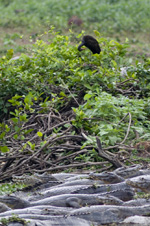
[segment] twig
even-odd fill
[[[114,157],[108,154],[110,153],[108,151],[107,153],[103,151],[101,143],[99,138],[97,137],[96,136],[97,148],[98,152],[100,157],[101,157],[107,160],[111,163],[117,168],[123,166],[123,163],[122,163],[118,160],[116,155],[114,155]]]
[[[33,123],[35,124],[28,125],[20,129],[20,132],[24,130],[28,129],[32,127],[34,127],[38,124],[37,123]],[[7,138],[4,139],[7,139],[14,136],[14,135],[18,133],[16,132],[13,133],[5,137]]]
[[[71,92],[67,86],[61,78],[62,83],[66,89],[67,89],[71,96],[77,104],[79,108],[79,104],[77,100]]]
[[[33,171],[41,173],[48,172],[52,172],[58,170],[75,168],[80,167],[91,166],[95,166],[99,165],[98,166],[106,164],[106,162],[87,162],[83,163],[71,164],[68,165],[58,166],[55,167],[42,170],[35,170]]]
[[[62,157],[55,161],[57,163],[65,159],[65,160],[71,158],[72,157],[73,158],[80,154],[85,153],[88,151],[85,149],[78,151],[69,155]]]
[[[129,122],[127,131],[124,139],[120,144],[123,144],[126,140],[128,136],[130,130],[131,124],[131,116],[130,112],[126,114],[129,115]]]
[[[51,123],[51,111],[48,116],[48,131],[50,129]]]
[[[131,78],[129,79],[128,79],[122,82],[118,83],[115,84],[118,86],[120,86],[121,84],[121,86],[125,83],[129,81],[134,81],[138,82],[138,80]]]

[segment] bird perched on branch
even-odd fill
[[[101,50],[101,49],[97,40],[93,37],[89,35],[85,35],[84,37],[83,35],[82,42],[78,47],[79,52],[80,51],[84,50],[80,48],[83,46],[83,45],[90,49],[94,55],[95,54],[97,53],[100,54]]]

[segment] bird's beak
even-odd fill
[[[81,47],[85,44],[81,43],[78,47],[78,50],[81,51],[85,49],[86,48],[82,48],[81,50]]]

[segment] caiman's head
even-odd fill
[[[0,196],[0,202],[5,204],[9,207],[13,209],[17,209],[24,208],[28,207],[30,204],[29,202],[25,200],[15,196],[9,195],[5,195],[7,196]]]

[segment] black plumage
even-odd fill
[[[89,35],[85,35],[84,37],[83,35],[82,42],[78,47],[78,50],[81,51],[84,49],[80,48],[84,45],[85,46],[91,50],[93,54],[94,54],[98,53],[98,55],[101,51],[98,41],[93,37]]]

